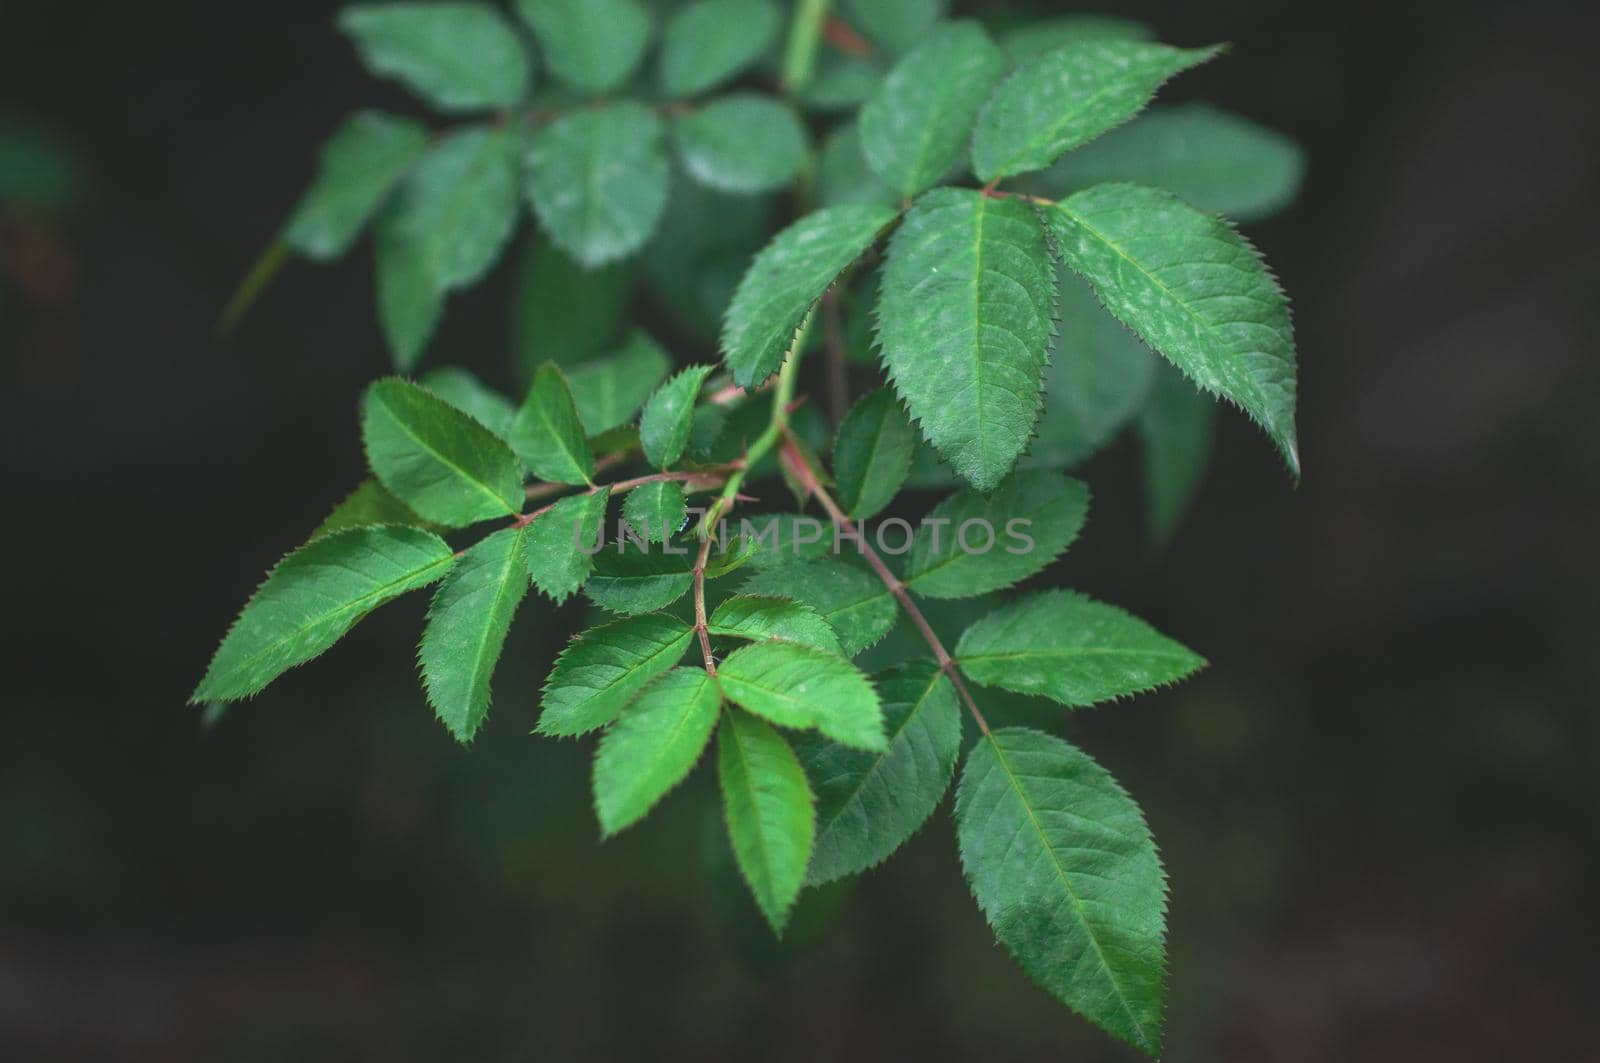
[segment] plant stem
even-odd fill
[[[829,0],[797,0],[785,47],[781,84],[784,91],[791,94],[801,89],[809,82],[815,66],[817,48],[830,4]]]
[[[858,550],[912,621],[932,651],[939,669],[948,677],[974,719],[980,731],[987,736],[992,732],[947,650],[907,591],[905,585],[890,569],[868,542],[865,534],[843,511],[818,481],[815,474],[799,449],[787,432],[780,456],[786,466],[809,494],[815,497],[844,535],[854,541]]]
[[[253,264],[219,315],[216,330],[219,335],[228,335],[256,300],[269,285],[287,261],[291,250],[288,244],[281,239],[276,239]]]
[[[578,493],[592,495],[608,487],[613,495],[623,494],[650,483],[669,481],[683,481],[687,490],[705,490],[721,486],[727,481],[720,472],[736,468],[736,466],[720,466],[707,469],[688,471],[664,471],[606,484],[595,484]],[[517,517],[511,527],[526,527],[564,499],[557,499],[533,511]],[[529,486],[528,497],[545,497],[569,485],[559,484],[538,484]]]

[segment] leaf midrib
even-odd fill
[[[500,509],[509,514],[515,513],[515,508],[493,490],[487,482],[481,480],[415,432],[388,401],[380,398],[380,404],[399,430],[442,465],[446,467],[494,501]]]

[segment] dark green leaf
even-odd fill
[[[339,12],[339,28],[353,40],[366,66],[377,75],[395,78],[440,110],[454,112],[510,107],[520,103],[529,83],[529,61],[513,27],[496,8],[484,3],[430,2],[350,6]]]
[[[283,241],[307,257],[326,262],[343,254],[383,203],[391,190],[426,148],[428,133],[419,123],[374,111],[361,111],[346,119],[322,148],[316,176],[285,225]]]
[[[362,432],[369,465],[386,488],[421,516],[451,528],[518,512],[523,501],[522,471],[508,446],[480,423],[415,384],[394,377],[372,383],[363,401]]]
[[[981,111],[973,137],[972,158],[979,179],[987,182],[1045,167],[1062,155],[1136,116],[1166,80],[1217,55],[1221,46],[1187,50],[1142,41],[1103,39],[1071,43],[1020,68],[1002,83]]]
[[[852,121],[836,129],[826,144],[819,159],[817,180],[820,206],[827,207],[855,204],[864,204],[894,207],[900,203],[902,196],[873,172],[866,158],[861,142],[859,125]]]
[[[950,783],[960,746],[961,729],[955,692],[949,681],[930,660],[905,664],[876,677],[889,736],[888,750],[878,753],[857,751],[812,735],[799,736],[796,749],[817,796],[817,838],[806,882],[815,885],[860,872],[886,859],[918,829],[938,805]]]
[[[886,72],[881,63],[875,59],[841,53],[830,49],[820,53],[814,75],[796,94],[796,100],[809,110],[827,112],[852,110],[870,98]]]
[[[544,593],[559,603],[581,587],[592,571],[594,554],[603,545],[603,522],[611,488],[603,487],[597,491],[581,493],[558,501],[530,524],[525,553],[528,570],[534,584]]]
[[[622,550],[611,544],[594,556],[594,571],[584,589],[586,595],[602,608],[619,613],[642,613],[663,608],[684,595],[691,585],[694,557],[690,547],[674,542],[644,546],[625,536],[620,542]]]
[[[640,536],[653,542],[664,543],[672,537],[685,522],[686,500],[682,484],[676,481],[658,481],[641,485],[627,495],[623,510],[624,519]]]
[[[991,490],[1012,467],[1032,432],[1040,407],[1040,381],[1052,327],[1054,271],[1043,229],[1030,205],[1016,200],[991,198],[970,189],[940,188],[918,199],[891,241],[879,304],[878,333],[884,362],[912,417],[920,422],[922,433],[962,476],[981,490]]]
[[[1105,770],[1082,752],[1058,738],[1023,728],[1006,728],[980,741],[969,755],[957,790],[956,815],[963,868],[979,904],[996,935],[1026,972],[1053,995],[1113,1035],[1156,1057],[1160,1050],[1165,956],[1166,879],[1151,834],[1137,805]]]
[[[456,408],[470,415],[499,436],[504,436],[517,409],[508,398],[487,386],[467,369],[451,366],[433,369],[419,378],[418,383]]]
[[[535,238],[530,241],[517,270],[512,300],[513,366],[518,381],[526,385],[544,360],[577,370],[612,345],[634,290],[633,262],[615,262],[594,270],[586,270],[534,228]]]
[[[1089,14],[1055,16],[1013,27],[998,34],[998,41],[1012,67],[1021,66],[1068,45],[1084,41],[1114,39],[1139,41],[1153,39],[1154,33],[1150,28],[1132,20],[1114,16]]]
[[[353,528],[379,524],[390,524],[429,527],[428,523],[392,494],[375,479],[366,479],[336,507],[309,538],[315,539]]]
[[[813,799],[804,772],[784,738],[762,720],[731,707],[723,712],[718,730],[718,767],[728,833],[739,867],[758,904],[774,931],[781,934],[790,910],[803,883],[814,834]]]
[[[843,7],[848,20],[872,41],[891,54],[903,53],[914,47],[932,30],[947,6],[946,0],[845,0]]]
[[[451,549],[440,537],[417,528],[394,526],[358,527],[315,539],[281,560],[251,598],[221,644],[190,701],[196,702],[237,700],[254,695],[282,673],[323,653],[374,608],[407,591],[420,588],[442,577],[454,561]]]
[[[868,750],[886,749],[883,719],[877,695],[867,677],[843,656],[800,643],[774,639],[738,648],[718,668],[718,681],[726,698],[780,726],[803,729],[813,728],[845,745]]]
[[[602,358],[589,359],[573,367],[568,374],[569,386],[585,431],[591,438],[629,421],[669,371],[671,362],[659,344],[645,332],[635,330],[615,353]]]
[[[682,455],[690,436],[696,399],[705,380],[715,367],[702,365],[689,367],[676,374],[658,389],[645,406],[640,422],[640,442],[646,458],[650,463],[664,469],[676,463]]]
[[[443,293],[475,284],[498,260],[516,224],[518,209],[513,138],[506,131],[469,126],[445,137],[423,158],[400,188],[394,223],[404,235],[409,249],[422,257],[416,268],[431,278],[436,290]]]
[[[1197,389],[1171,365],[1161,365],[1145,409],[1140,412],[1136,423],[1143,450],[1143,476],[1147,524],[1152,541],[1159,547],[1169,542],[1194,500],[1210,460],[1213,444],[1216,403]]]
[[[407,373],[418,363],[441,318],[444,307],[444,295],[432,274],[419,236],[401,227],[402,215],[394,209],[380,217],[375,239],[375,282],[379,321],[395,367]]]
[[[638,66],[650,36],[651,20],[649,12],[635,0],[517,0],[516,9],[532,30],[552,75],[576,89],[593,94],[609,92],[624,83]]]
[[[725,83],[760,59],[775,40],[783,17],[772,0],[698,0],[679,9],[668,22],[664,32],[659,59],[659,79],[663,91],[672,97],[694,96]]]
[[[853,656],[880,640],[893,626],[898,616],[898,606],[891,594],[876,577],[860,569],[831,558],[786,562],[761,569],[750,576],[741,587],[741,593],[793,598],[815,609],[836,632],[846,655]]]
[[[771,637],[799,643],[836,654],[842,652],[836,633],[823,617],[811,607],[792,599],[767,596],[740,595],[727,599],[716,608],[709,620],[708,629],[711,635],[760,641]]]
[[[744,194],[775,190],[791,182],[805,166],[808,148],[806,132],[789,106],[768,97],[749,93],[737,93],[721,97],[677,119],[673,128],[683,168],[699,182],[718,190]]]
[[[564,376],[554,364],[546,363],[537,372],[528,393],[511,424],[508,435],[511,446],[536,477],[549,482],[572,484],[588,484],[594,473],[594,457],[587,442],[584,428]]]
[[[855,404],[839,427],[833,453],[834,474],[838,485],[838,499],[848,516],[859,519],[873,517],[892,501],[904,482],[917,439],[894,395],[887,389],[879,389],[865,396]]]
[[[691,643],[694,633],[686,623],[662,614],[648,613],[603,624],[580,635],[563,650],[545,684],[537,732],[545,735],[578,736],[611,722],[648,682],[674,666]]]
[[[709,740],[718,718],[720,695],[715,680],[700,668],[679,667],[663,674],[644,687],[602,736],[594,761],[593,786],[596,810],[604,835],[613,835],[643,818],[654,805],[689,773]]]

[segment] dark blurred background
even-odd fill
[[[307,180],[317,145],[348,109],[400,98],[362,73],[324,5],[12,3],[0,8],[0,104],[45,125],[82,156],[82,196],[47,219],[7,218],[0,300],[6,478],[6,726],[0,742],[0,1058],[162,1060],[648,1058],[1132,1059],[1031,985],[994,943],[961,878],[946,807],[894,861],[850,886],[808,897],[785,943],[774,945],[732,871],[703,767],[648,823],[601,847],[587,796],[587,748],[529,738],[537,683],[579,612],[525,607],[497,681],[497,709],[471,752],[432,722],[410,664],[423,596],[380,611],[334,651],[207,729],[185,700],[225,626],[266,567],[362,475],[354,409],[361,386],[386,370],[363,252],[335,268],[292,265],[230,339],[213,333],[218,310]],[[1135,453],[1124,441],[1087,467],[1098,510],[1060,578],[1133,609],[1210,657],[1212,668],[1181,689],[1079,715],[1068,726],[1145,804],[1172,878],[1169,1060],[1596,1060],[1600,637],[1600,299],[1600,107],[1589,4],[1151,2],[1123,6],[1176,43],[1233,40],[1232,54],[1175,84],[1170,98],[1206,97],[1288,133],[1308,149],[1310,174],[1298,206],[1252,231],[1296,300],[1305,483],[1294,490],[1263,437],[1230,413],[1201,502],[1168,554],[1152,560],[1139,532]],[[502,277],[453,303],[435,354],[504,381],[507,285]]]

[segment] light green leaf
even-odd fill
[[[589,269],[632,254],[648,240],[658,224],[667,197],[668,165],[661,148],[662,124],[652,111],[637,102],[619,101],[601,107],[576,111],[556,120],[531,137],[525,157],[526,189],[531,205],[556,244]]]
[[[339,28],[355,43],[365,65],[374,73],[398,80],[441,111],[458,112],[509,107],[520,103],[527,89],[530,72],[528,58],[512,26],[495,7],[483,3],[410,2],[345,7],[338,16]]]
[[[844,0],[844,12],[850,23],[877,45],[892,54],[899,54],[910,50],[928,35],[943,14],[947,5],[946,0]]]
[[[707,744],[718,719],[720,694],[714,679],[701,668],[678,667],[661,675],[644,687],[602,736],[594,761],[593,783],[596,811],[605,837],[615,834],[643,818],[663,796],[687,776]]]
[[[876,175],[867,161],[861,141],[859,125],[853,121],[838,127],[826,143],[819,160],[817,180],[820,206],[827,207],[854,204],[864,204],[895,207],[901,202],[901,195]]]
[[[860,114],[860,135],[865,154],[874,171],[904,197],[911,198],[940,181],[961,160],[976,115],[1006,67],[1003,57],[979,24],[964,21],[943,26],[897,63]]]
[[[1060,739],[1026,728],[1005,728],[978,742],[968,757],[957,792],[956,815],[962,865],[977,901],[997,936],[1026,972],[1050,993],[1105,1030],[1153,1056],[1159,1055],[1164,991],[1166,880],[1151,834],[1137,805],[1107,772],[1084,753]]]
[[[608,486],[597,491],[581,493],[558,501],[530,524],[525,551],[527,566],[534,585],[559,604],[584,584],[593,569],[593,555],[602,547],[603,521],[611,490]]]
[[[679,9],[666,24],[659,57],[659,79],[663,92],[672,97],[694,96],[725,83],[760,59],[775,41],[783,16],[772,0],[698,0]]]
[[[492,675],[514,615],[529,587],[524,555],[526,528],[516,527],[497,531],[465,551],[436,591],[419,648],[419,662],[428,698],[437,716],[458,741],[469,744],[486,717],[490,702]]]
[[[374,111],[361,111],[347,118],[323,147],[314,180],[298,202],[283,231],[283,240],[303,255],[323,262],[342,256],[383,203],[392,189],[426,148],[428,130],[416,122]]]
[[[815,885],[861,872],[885,860],[917,830],[938,805],[950,783],[962,739],[955,689],[932,661],[913,661],[876,676],[889,736],[888,750],[878,753],[859,752],[810,734],[798,738],[797,752],[817,796],[817,838],[806,882]]]
[[[1010,470],[1032,433],[1040,407],[1040,381],[1052,328],[1054,271],[1043,229],[1030,205],[1016,200],[991,198],[968,189],[940,188],[924,195],[912,208],[891,241],[879,302],[878,333],[884,364],[922,433],[963,477],[981,490],[991,490]]]
[[[837,634],[822,616],[811,607],[793,599],[767,596],[739,595],[727,599],[716,608],[708,622],[709,634],[758,641],[770,638],[782,639],[837,654],[842,653]]]
[[[641,445],[646,459],[652,464],[664,469],[677,462],[686,447],[692,428],[695,401],[706,378],[713,370],[713,366],[702,365],[688,367],[676,374],[658,389],[645,406],[639,425]]]
[[[611,545],[594,556],[594,571],[584,588],[585,594],[602,608],[619,613],[643,613],[664,608],[683,596],[691,586],[694,557],[690,548],[678,543],[650,544],[647,549],[626,536],[620,543],[623,550]]]
[[[446,366],[431,370],[418,379],[418,383],[456,408],[473,417],[498,436],[504,436],[516,412],[516,408],[508,398],[487,386],[471,372],[460,367]]]
[[[1137,115],[1166,80],[1219,54],[1221,45],[1189,50],[1133,40],[1104,39],[1075,42],[1047,54],[1017,70],[998,87],[980,113],[973,138],[972,157],[977,177],[986,182],[1046,167],[1064,153],[1086,143]]]
[[[722,353],[738,384],[749,387],[777,370],[804,319],[835,279],[871,244],[881,230],[894,220],[895,212],[887,208],[861,205],[828,208],[810,213],[779,233],[756,257],[741,280],[723,322]]]
[[[1145,407],[1135,423],[1142,446],[1142,466],[1147,525],[1152,542],[1159,547],[1168,544],[1193,502],[1212,455],[1216,406],[1213,400],[1195,387],[1173,366],[1162,364]]]
[[[883,719],[878,697],[867,677],[843,656],[800,643],[774,639],[742,647],[730,654],[719,667],[717,679],[726,697],[740,706],[780,726],[803,729],[813,728],[845,745],[868,750],[886,749]]]
[[[671,364],[669,358],[657,342],[643,331],[635,330],[616,352],[605,357],[586,360],[574,366],[568,373],[569,386],[585,432],[591,438],[629,421],[669,371]]]
[[[479,521],[518,513],[523,500],[522,472],[511,449],[483,425],[417,385],[396,377],[372,383],[363,399],[362,432],[369,465],[386,488],[422,517],[451,528]]]
[[[736,93],[721,97],[675,120],[674,133],[681,162],[688,175],[716,190],[745,194],[775,190],[787,184],[799,174],[806,162],[808,149],[807,134],[791,108],[775,99],[751,93]]]
[[[1100,185],[1072,196],[1047,210],[1067,265],[1090,282],[1107,308],[1205,390],[1234,402],[1255,420],[1278,445],[1295,477],[1300,471],[1294,422],[1296,359],[1287,300],[1253,247],[1222,220],[1195,210],[1166,192],[1132,185]]]
[[[877,642],[892,628],[898,617],[898,605],[878,577],[831,557],[805,561],[789,561],[764,568],[752,574],[741,586],[741,593],[793,598],[815,609],[836,632],[846,655],[853,656]]]
[[[407,591],[420,588],[443,576],[454,560],[450,547],[436,535],[414,527],[374,526],[350,529],[314,539],[280,561],[246,605],[215,654],[206,673],[191,698],[191,703],[238,700],[254,695],[282,673],[323,653],[374,608]]]
[[[804,772],[788,744],[780,734],[762,720],[731,707],[723,712],[718,730],[718,771],[730,841],[740,870],[774,932],[781,934],[790,910],[803,883],[814,834],[813,799]]]
[[[534,227],[525,253],[521,256],[515,276],[511,310],[513,341],[512,365],[518,382],[526,384],[543,361],[551,361],[575,371],[612,346],[634,291],[633,261],[614,262],[594,270],[586,270]]]
[[[546,363],[537,372],[528,393],[511,424],[508,435],[511,446],[536,477],[549,482],[572,484],[589,484],[594,473],[594,457],[586,440],[584,428],[564,376],[554,364]]]
[[[1082,707],[1177,682],[1205,665],[1203,659],[1126,612],[1065,589],[1033,593],[990,613],[970,626],[960,638],[955,654],[962,671],[979,684],[1050,698],[1070,707]]]
[[[1090,494],[1085,483],[1048,470],[1019,470],[988,496],[966,488],[938,505],[917,529],[905,582],[917,594],[938,598],[959,598],[975,596],[1013,585],[1043,570],[1070,545],[1085,524]]]
[[[1155,35],[1149,27],[1135,21],[1115,16],[1088,14],[1077,14],[1052,17],[1012,27],[998,33],[998,41],[1012,67],[1019,67],[1068,45],[1084,41],[1109,39],[1141,41],[1152,39]]]
[[[423,158],[400,188],[394,223],[421,259],[418,269],[427,274],[440,294],[475,284],[498,260],[515,227],[518,211],[514,141],[507,131],[469,126],[446,136]]]
[[[672,537],[684,523],[686,511],[686,498],[682,484],[676,481],[658,481],[642,485],[628,494],[623,507],[623,517],[638,535],[653,542],[664,543]]]
[[[443,314],[444,296],[431,271],[420,236],[402,227],[403,217],[398,210],[389,210],[380,218],[375,237],[375,284],[379,322],[395,368],[408,373],[420,360]]]
[[[651,34],[651,15],[637,0],[517,0],[516,9],[532,30],[551,74],[574,88],[587,93],[606,93],[622,85],[638,66]]]
[[[1284,135],[1206,103],[1196,102],[1173,106],[1156,106],[1136,120],[1057,160],[1051,167],[1025,179],[1019,186],[1055,199],[1106,181],[1122,181],[1165,189],[1200,210],[1246,221],[1266,217],[1288,206],[1298,195],[1305,168],[1303,152]]]
[[[673,617],[648,612],[600,625],[575,638],[560,654],[544,688],[537,733],[559,736],[579,736],[611,722],[646,684],[675,665],[693,640],[692,627]]]
[[[873,517],[893,500],[906,478],[916,441],[916,436],[892,392],[887,389],[878,389],[859,399],[840,425],[834,445],[833,469],[838,488],[838,499],[848,516],[858,519]]]
[[[407,525],[437,530],[387,490],[375,479],[369,478],[361,483],[348,497],[343,500],[313,532],[309,539],[315,539],[353,528],[381,524]]]

